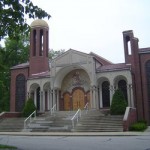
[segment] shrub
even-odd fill
[[[146,121],[139,121],[136,123],[132,124],[129,128],[130,131],[145,131],[143,130],[147,129],[147,125]]]
[[[31,113],[35,111],[36,109],[34,102],[30,97],[26,102],[25,106],[22,113],[23,117],[28,117]]]
[[[116,90],[114,94],[112,99],[112,103],[110,109],[110,113],[113,115],[123,115],[125,112],[127,105],[127,103],[123,94],[121,90],[117,89],[119,90]]]

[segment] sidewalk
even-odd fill
[[[148,129],[144,132],[0,132],[0,135],[5,135],[20,136],[150,136],[150,127],[148,127]]]

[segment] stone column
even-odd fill
[[[35,88],[34,93],[34,103],[37,108],[37,90]]]
[[[52,96],[53,98],[52,92],[52,91],[53,90],[49,89],[49,108],[51,109],[53,105],[53,99]]]
[[[98,89],[99,88],[95,87],[95,108],[98,109],[99,109],[99,105],[98,96]]]
[[[43,91],[40,91],[40,111],[43,112]]]
[[[96,108],[96,86],[93,86],[92,88],[92,92],[93,94],[92,93],[93,103],[93,108]]]
[[[90,98],[91,104],[91,108],[93,108],[93,95],[92,86],[90,89]]]
[[[45,91],[43,91],[43,113],[45,110]]]
[[[130,83],[127,88],[128,92],[128,104],[130,107],[134,107],[133,96],[133,92],[132,85]]]
[[[110,107],[111,105],[113,96],[115,92],[115,87],[112,85],[110,85]]]
[[[100,108],[103,108],[103,104],[102,93],[102,89],[100,85],[99,86],[99,92],[100,104]]]
[[[57,103],[57,105],[56,103],[57,107],[57,111],[59,111],[59,90],[57,88],[56,92],[56,96],[57,100],[56,99]]]
[[[47,92],[47,109],[50,110],[50,94],[48,89]]]
[[[56,97],[55,90],[51,90],[53,91],[52,95],[53,93],[53,102],[52,105],[53,103],[52,108],[56,103]]]

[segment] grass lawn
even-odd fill
[[[17,147],[5,145],[0,144],[0,150],[3,149],[5,149],[10,150],[8,149],[13,150],[17,150]]]

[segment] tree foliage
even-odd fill
[[[17,65],[21,63],[27,62],[29,57],[29,36],[26,36],[22,33],[21,33],[17,35],[19,35],[19,40],[7,38],[5,42],[5,46],[4,48],[0,47],[0,112],[3,111],[9,111],[9,107],[10,91],[10,68],[15,65]]]
[[[22,113],[23,117],[27,117],[36,110],[36,109],[33,99],[29,98],[26,102],[25,106]]]
[[[112,103],[111,106],[110,111],[112,115],[120,115],[124,114],[127,106],[127,103],[123,94],[121,90],[119,89],[117,90],[116,90],[114,94],[112,99]]]
[[[10,69],[11,67],[20,63],[27,62],[27,61],[29,57],[29,32],[30,28],[28,24],[27,25],[25,17],[30,18],[37,18],[41,19],[46,17],[49,19],[51,16],[46,12],[37,6],[34,5],[31,0],[0,0],[0,40],[7,36],[10,37],[6,39],[5,43],[5,47],[3,49],[0,45],[0,112],[3,111],[8,111],[9,109],[9,102],[10,88],[9,90],[10,84]]]
[[[64,49],[58,50],[56,50],[50,49],[49,54],[49,59],[53,59],[65,52],[65,50]]]
[[[26,14],[28,18],[37,18],[41,19],[46,17],[49,19],[51,16],[46,12],[37,6],[33,6],[35,5],[29,0],[0,0],[0,40],[6,36],[8,35],[11,38],[18,38],[18,33],[21,32],[29,33],[29,26],[26,22],[25,16]]]

